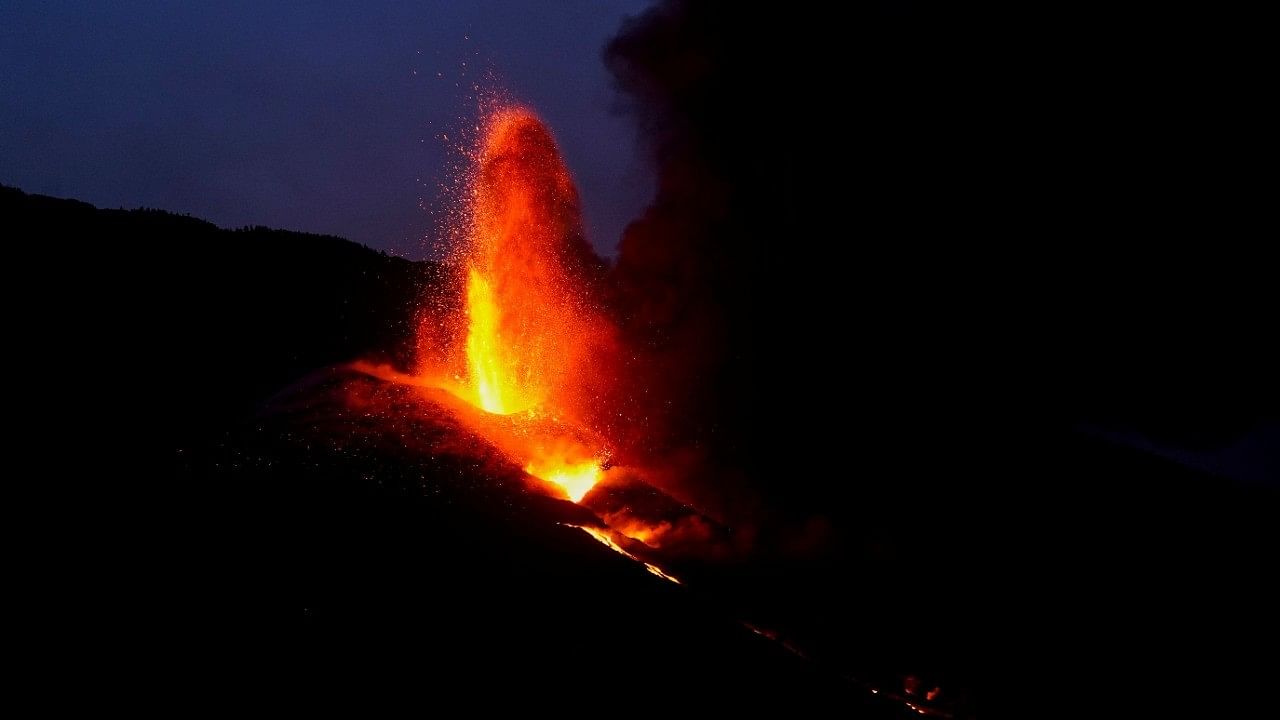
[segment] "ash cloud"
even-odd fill
[[[786,522],[798,528],[832,514],[837,534],[857,526],[870,555],[894,523],[942,522],[975,503],[977,476],[1008,460],[1029,428],[1060,428],[1092,420],[1113,421],[1163,437],[1232,440],[1270,411],[1258,400],[1268,353],[1260,345],[1265,261],[1221,248],[1216,238],[1238,225],[1240,199],[1257,196],[1206,153],[1205,119],[1186,113],[1179,97],[1206,97],[1173,66],[1153,74],[1141,99],[1126,90],[1133,58],[1104,37],[1087,60],[1072,54],[1074,25],[1033,35],[1036,55],[1000,37],[963,6],[919,2],[869,3],[840,18],[818,5],[764,6],[667,0],[626,25],[604,52],[624,109],[634,117],[659,178],[655,201],[625,232],[612,273],[612,300],[634,388],[610,406],[626,408],[633,451],[680,460],[669,489],[725,523]],[[1029,88],[1052,97],[1050,115],[1031,113]]]
[[[956,280],[943,249],[922,261],[920,245],[959,217],[961,197],[944,193],[960,163],[955,125],[937,119],[958,112],[957,63],[940,61],[958,42],[940,31],[945,18],[923,9],[888,12],[873,8],[838,24],[815,7],[804,12],[670,0],[628,23],[604,51],[624,108],[635,118],[659,179],[654,202],[625,232],[612,275],[612,301],[637,388],[616,404],[647,421],[632,426],[631,447],[645,455],[678,458],[682,470],[668,488],[721,521],[740,524],[790,517],[800,538],[812,535],[813,516],[861,503],[844,456],[877,447],[878,461],[886,458],[877,432],[946,403],[936,391],[949,384],[930,364],[949,340],[938,327],[936,307]]]
[[[1187,38],[1208,39],[1199,16],[1170,32],[1151,32],[1152,16],[1082,13],[1000,38],[1005,23],[981,23],[964,4],[866,3],[837,18],[818,5],[667,2],[626,26],[604,56],[656,166],[657,196],[625,233],[611,277],[630,393],[607,406],[626,411],[631,451],[655,459],[679,458],[661,486],[731,529],[749,550],[744,587],[858,647],[915,672],[926,666],[952,673],[942,687],[975,687],[971,651],[983,643],[969,609],[1002,544],[1053,547],[1079,542],[1091,563],[1128,578],[1132,557],[1147,563],[1156,542],[1169,544],[1154,563],[1171,569],[1167,582],[1135,591],[1156,601],[1191,579],[1211,584],[1257,561],[1261,527],[1255,499],[1084,443],[1072,433],[1079,422],[1121,419],[1169,443],[1220,442],[1273,408],[1275,352],[1268,349],[1273,261],[1229,238],[1253,238],[1260,186],[1225,159],[1255,157],[1260,136],[1240,127],[1260,114],[1223,99],[1256,97],[1257,79],[1239,71],[1256,63],[1215,62]],[[1179,68],[1177,45],[1197,49],[1194,63]],[[1190,557],[1213,558],[1188,571]]]

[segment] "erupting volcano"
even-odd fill
[[[417,365],[411,373],[359,361],[357,379],[338,374],[318,380],[342,392],[340,422],[316,447],[396,459],[362,475],[416,494],[443,497],[445,523],[455,502],[504,531],[492,555],[511,567],[559,612],[588,597],[612,599],[594,605],[608,613],[627,602],[646,602],[687,583],[699,593],[736,591],[739,576],[720,581],[716,564],[747,568],[757,532],[740,530],[678,498],[676,478],[690,460],[656,445],[637,447],[634,436],[663,431],[662,420],[635,410],[634,396],[672,392],[641,372],[634,339],[618,330],[627,317],[623,308],[602,302],[605,282],[613,282],[584,237],[577,191],[548,128],[527,108],[507,106],[488,112],[479,126],[449,230],[453,245],[436,284],[423,291],[418,328]],[[783,667],[808,684],[805,626],[801,621],[784,633],[769,628],[774,618],[762,612],[764,622],[734,616],[719,627],[731,657],[742,669]],[[530,571],[523,544],[542,534],[550,538],[545,556],[568,566],[542,576]],[[623,575],[629,572],[654,585],[637,584],[633,577],[616,597],[600,587],[600,547]],[[679,646],[707,630],[683,611],[649,630],[680,634]],[[949,716],[908,691],[903,696],[886,690],[879,700],[892,700],[921,715]],[[319,434],[326,419],[314,395],[295,424]],[[799,553],[828,531],[822,523],[810,523],[794,541]],[[882,694],[867,681],[831,675],[840,691],[859,686]],[[647,605],[620,618],[622,626],[653,614]],[[750,650],[747,631],[772,643],[767,649]],[[477,542],[465,522],[458,543]],[[589,627],[575,610],[569,628]],[[472,566],[471,558],[460,552],[460,567]],[[702,667],[676,675],[699,678]],[[762,682],[780,682],[771,669]]]
[[[425,378],[495,418],[474,419],[483,434],[528,473],[559,486],[573,501],[581,500],[600,479],[609,454],[607,443],[583,426],[600,374],[592,360],[608,342],[610,327],[594,306],[591,290],[600,266],[583,235],[576,189],[548,129],[530,109],[509,106],[491,112],[484,122],[478,148],[472,153],[465,207],[457,216],[459,242],[452,259],[462,296],[459,316],[449,325],[451,332],[442,340],[435,325],[423,324],[424,346],[446,343],[442,367],[428,359],[421,370]]]

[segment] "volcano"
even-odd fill
[[[870,717],[903,716],[906,704],[871,692],[865,682],[808,659],[802,650],[724,601],[704,560],[732,542],[731,531],[647,481],[645,467],[615,462],[607,423],[612,332],[599,303],[597,264],[583,240],[575,190],[546,128],[528,109],[504,107],[489,116],[475,154],[466,207],[458,212],[458,250],[420,291],[416,362],[363,360],[316,369],[268,398],[215,443],[184,454],[187,472],[238,496],[274,498],[288,510],[284,533],[296,541],[290,556],[302,605],[303,631],[288,664],[317,698],[342,688],[392,687],[394,693],[445,693],[491,685],[532,698],[621,703],[641,697],[719,709],[757,709],[762,702],[811,713],[837,706]]]
[[[296,539],[290,561],[297,582],[304,630],[289,656],[292,669],[319,698],[354,688],[379,687],[394,697],[440,697],[475,688],[500,688],[538,706],[583,703],[692,703],[691,707],[747,709],[761,703],[811,710],[844,706],[869,717],[901,717],[901,707],[751,631],[705,593],[670,582],[645,568],[645,561],[662,561],[660,554],[644,555],[647,546],[617,534],[590,507],[561,498],[458,418],[457,399],[445,391],[382,379],[350,366],[333,366],[311,374],[263,404],[256,416],[192,461],[202,468],[219,468],[217,480],[261,497],[287,498],[291,509],[287,534]],[[607,481],[593,493],[607,510],[623,494],[634,511],[645,494],[651,521],[677,521],[689,509],[630,478],[612,492]],[[625,553],[596,538],[615,537]]]
[[[38,519],[15,537],[19,619],[35,616],[34,679],[99,706],[117,698],[175,706],[232,700],[236,711],[483,714],[492,708],[537,715],[724,714],[972,719],[997,608],[1009,605],[1031,647],[1031,714],[1239,717],[1266,707],[1280,496],[1273,263],[1256,237],[1270,207],[1254,166],[1266,143],[1256,51],[1238,16],[1215,18],[1209,7],[1071,13],[1012,32],[970,4],[897,2],[798,8],[688,0],[625,3],[414,3],[395,8],[280,7],[150,12],[10,3],[0,13],[8,111],[0,116],[0,181],[117,206],[147,203],[228,223],[269,222],[361,236],[384,252],[334,237],[255,227],[232,229],[156,210],[110,210],[0,187],[14,271],[39,278],[14,316],[22,368],[22,445],[34,446],[14,509]],[[526,96],[479,97],[479,113],[445,118],[503,73]]]
[[[420,569],[410,557],[367,578],[318,591],[313,623],[322,630],[319,654],[340,645],[344,655],[369,656],[364,630],[347,636],[347,622],[363,628],[394,596],[414,623],[446,615],[447,632],[436,619],[412,631],[454,663],[461,656],[467,677],[501,661],[504,681],[537,677],[537,688],[557,683],[584,693],[624,685],[687,697],[718,697],[725,707],[745,700],[740,683],[768,685],[746,707],[763,698],[796,707],[856,706],[866,714],[911,712],[948,715],[887,692],[879,698],[866,683],[812,662],[797,645],[748,621],[718,597],[703,560],[732,545],[731,531],[647,481],[648,466],[614,462],[609,400],[627,380],[615,355],[614,330],[602,309],[597,261],[583,238],[575,188],[547,127],[526,107],[497,107],[483,121],[453,233],[458,244],[447,264],[445,286],[427,291],[418,340],[419,358],[414,373],[366,362],[330,368],[268,404],[257,430],[271,438],[301,434],[302,463],[329,472],[351,472],[383,493],[414,501],[425,496],[451,509],[449,516],[425,521],[441,537],[424,536],[418,517],[398,531],[382,517],[321,553],[325,558],[393,532],[358,557],[388,553],[388,548],[432,546],[445,556]],[[341,509],[309,509],[304,516],[350,524],[351,491],[336,488],[331,501]],[[398,578],[391,589],[374,592],[375,608],[350,597],[348,587],[361,598],[386,577]],[[266,454],[273,474],[283,458],[278,448]],[[235,450],[240,458],[258,457],[251,445]],[[319,578],[335,566],[327,560],[314,569]],[[680,576],[688,570],[698,581],[686,589]],[[459,624],[457,619],[477,613],[480,619]],[[500,647],[500,661],[483,649]],[[465,610],[452,603],[467,595]]]
[[[520,220],[555,231],[551,253],[524,259],[515,245],[492,255],[474,237],[452,264],[407,263],[340,240],[258,229],[234,232],[164,213],[97,210],[87,205],[6,191],[0,197],[13,216],[62,237],[99,237],[103,231],[137,240],[137,253],[167,243],[174,267],[201,268],[194,276],[164,275],[159,288],[175,318],[156,357],[190,358],[188,362],[161,363],[153,375],[117,373],[147,393],[137,404],[152,411],[143,436],[172,460],[175,487],[190,489],[219,554],[240,558],[228,587],[243,588],[245,576],[260,573],[266,587],[281,580],[297,609],[298,631],[263,660],[318,700],[349,693],[422,702],[501,689],[529,706],[669,702],[716,710],[755,710],[765,703],[798,712],[845,708],[867,718],[915,714],[836,664],[818,662],[759,617],[739,577],[742,567],[718,565],[718,549],[733,546],[735,533],[649,482],[645,468],[613,457],[606,406],[596,402],[611,338],[592,293],[592,266],[571,251],[580,238],[571,194]],[[514,327],[519,344],[548,352],[531,363],[523,352],[496,363],[475,363],[476,336],[508,337]],[[514,376],[516,407],[486,407],[476,365]],[[452,297],[451,314],[424,353],[422,298]],[[477,326],[467,304],[485,293],[466,292],[475,273],[485,277],[499,313]],[[548,296],[558,310],[547,315],[504,304],[502,297]],[[571,486],[554,463],[590,462],[591,485]],[[516,116],[527,138],[540,145],[547,132]],[[525,272],[548,256],[557,259],[543,274]],[[218,291],[229,278],[239,278],[234,297]],[[292,258],[308,256],[308,273],[298,274]]]
[[[584,238],[575,187],[548,129],[529,108],[511,106],[493,108],[487,113],[465,182],[467,190],[452,231],[458,242],[450,262],[461,298],[445,304],[429,296],[419,339],[421,384],[442,388],[480,412],[459,411],[459,415],[530,473],[560,488],[570,499],[581,500],[600,479],[611,454],[608,441],[589,420],[603,413],[599,405],[602,361],[607,368],[611,331],[597,301],[600,264]]]

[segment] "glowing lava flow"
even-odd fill
[[[679,580],[655,565],[640,559],[622,547],[604,530],[597,528],[571,525],[571,527],[578,527],[602,544],[620,554],[636,562],[643,564],[648,572],[656,576],[676,584],[681,584]]]
[[[558,486],[572,499],[579,502],[602,477],[601,465],[609,455],[604,443],[585,440],[595,435],[575,425],[591,395],[593,344],[608,333],[608,326],[592,308],[588,278],[595,259],[583,235],[576,190],[548,129],[531,111],[519,107],[498,109],[485,120],[480,145],[474,154],[465,212],[460,219],[465,240],[453,259],[464,285],[465,339],[441,375],[454,379],[438,383],[472,405],[488,413],[511,417],[511,423],[485,423],[486,437],[528,473]]]

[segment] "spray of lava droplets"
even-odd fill
[[[548,129],[530,109],[509,106],[488,113],[473,161],[461,223],[463,239],[453,259],[463,290],[462,306],[465,340],[457,343],[441,385],[478,409],[513,419],[508,431],[489,433],[489,438],[530,474],[560,486],[576,502],[599,481],[607,454],[605,444],[580,428],[597,372],[590,359],[610,330],[591,303],[590,285],[595,259],[583,235],[576,189]]]

